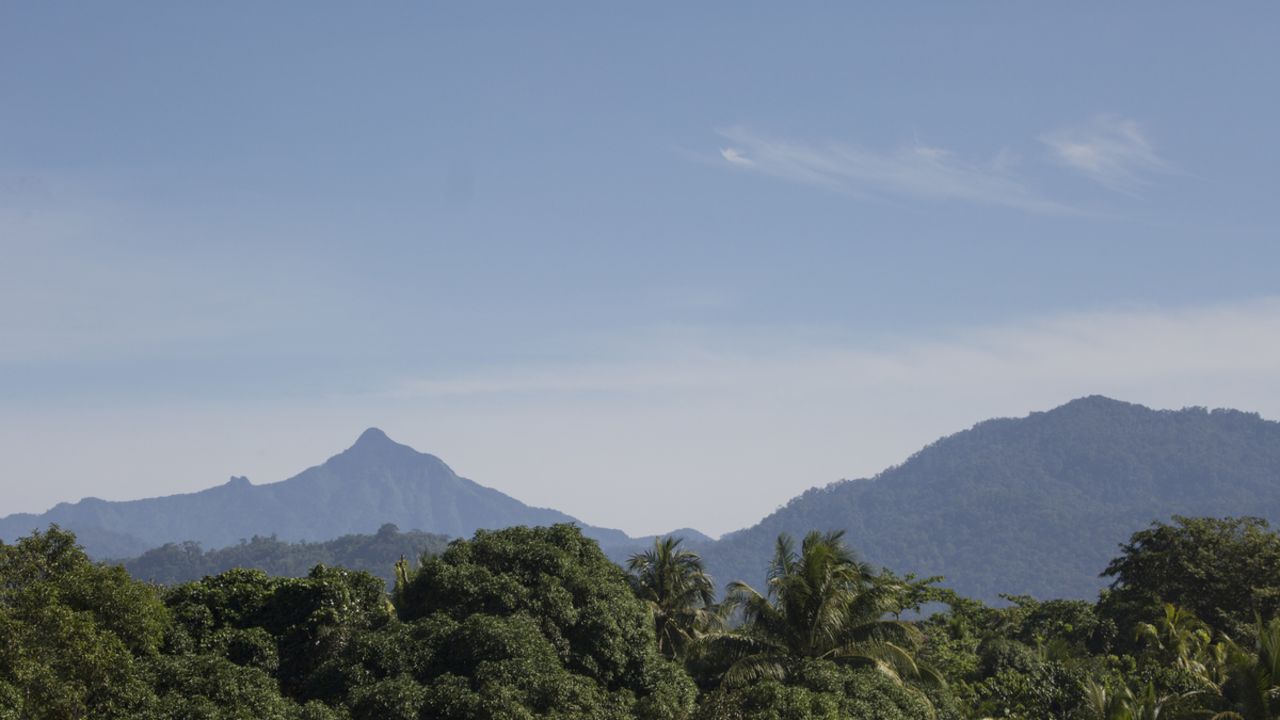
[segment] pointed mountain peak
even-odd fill
[[[390,438],[381,430],[375,427],[371,427],[363,432],[352,446],[341,455],[348,458],[380,458],[418,456],[418,452],[409,446],[396,442]]]
[[[381,429],[374,427],[370,427],[363,432],[359,437],[353,447],[376,447],[380,446],[384,447],[398,444],[388,437]]]

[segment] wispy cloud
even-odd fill
[[[1103,114],[1082,125],[1062,128],[1041,136],[1040,140],[1048,147],[1057,161],[1114,191],[1133,194],[1148,184],[1150,174],[1170,171],[1170,166],[1155,150],[1138,123],[1130,119]]]
[[[454,397],[484,395],[530,395],[576,393],[641,394],[664,389],[681,392],[730,389],[736,394],[754,386],[784,388],[791,392],[878,392],[889,386],[965,394],[974,383],[999,385],[1019,395],[1051,387],[1048,398],[1076,393],[1111,391],[1130,396],[1136,388],[1162,387],[1172,391],[1183,381],[1230,380],[1232,384],[1280,386],[1280,296],[1247,302],[1173,310],[1128,309],[1047,316],[1007,324],[969,327],[876,348],[825,340],[816,342],[762,334],[728,338],[686,333],[642,338],[616,361],[519,368],[446,378],[408,380],[390,392],[399,397]],[[664,347],[660,353],[642,348]]]
[[[750,159],[742,155],[737,149],[730,147],[720,149],[721,156],[727,161],[733,164],[748,167],[753,166],[754,162]]]
[[[1010,155],[1004,151],[987,163],[967,162],[948,150],[920,144],[889,150],[879,151],[840,145],[812,145],[767,137],[743,128],[733,128],[719,133],[731,143],[720,151],[722,158],[733,166],[791,181],[816,185],[865,198],[921,198],[938,201],[956,201],[1015,208],[1035,212],[1068,212],[1070,207],[1043,197],[1011,171]]]

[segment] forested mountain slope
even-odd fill
[[[62,503],[42,515],[21,514],[0,518],[0,539],[11,541],[53,523],[75,532],[91,555],[98,557],[132,557],[168,542],[196,541],[208,549],[225,547],[255,536],[275,536],[284,541],[320,541],[354,533],[372,533],[384,524],[455,537],[469,537],[478,529],[495,529],[519,525],[541,526],[580,521],[555,510],[531,507],[498,491],[458,476],[440,459],[394,442],[378,429],[369,429],[347,450],[285,481],[255,486],[244,478],[235,478],[223,485],[194,493],[123,502],[89,498],[76,503]],[[631,540],[621,531],[584,526],[584,532],[608,547]]]
[[[999,593],[1031,594],[1040,597],[1092,597],[1105,584],[1097,575],[1131,533],[1175,514],[1208,516],[1253,515],[1280,521],[1280,424],[1246,412],[1196,408],[1163,412],[1094,395],[1020,419],[994,419],[940,440],[871,479],[844,481],[808,491],[753,527],[727,535],[717,543],[701,548],[718,583],[740,578],[758,583],[776,537],[784,531],[798,537],[812,529],[846,529],[846,541],[871,562],[923,576],[943,575],[960,593],[993,601]]]
[[[371,573],[389,583],[393,582],[396,562],[402,558],[414,565],[424,553],[438,554],[446,548],[450,538],[418,531],[401,532],[395,525],[386,524],[373,534],[347,535],[329,541],[288,543],[275,537],[258,536],[221,549],[205,550],[196,542],[169,543],[122,562],[129,574],[140,580],[168,585],[189,582],[237,568],[255,569],[277,577],[305,577],[317,564]]]

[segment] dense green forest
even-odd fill
[[[166,585],[188,582],[236,568],[261,570],[272,576],[304,577],[317,565],[339,566],[349,570],[366,571],[390,583],[394,580],[394,564],[401,558],[414,558],[443,551],[450,540],[445,536],[415,531],[401,532],[394,524],[385,524],[374,534],[351,534],[330,541],[290,543],[277,538],[257,536],[225,548],[206,551],[197,542],[169,543],[149,551],[136,558],[121,561],[127,571],[135,578]]]
[[[393,567],[393,589],[370,573],[319,564],[303,577],[274,577],[260,570],[232,569],[169,587],[136,580],[122,566],[92,562],[69,533],[54,527],[0,548],[0,720],[68,720],[73,718],[370,720],[530,718],[630,718],[718,720],[1053,718],[1095,720],[1210,718],[1256,720],[1280,718],[1280,537],[1258,518],[1177,518],[1136,533],[1103,571],[1112,585],[1094,602],[1009,596],[998,608],[958,596],[938,578],[903,577],[862,562],[839,531],[777,536],[771,556],[760,558],[767,582],[718,584],[707,575],[701,558],[675,538],[661,538],[619,567],[574,525],[485,531]]]

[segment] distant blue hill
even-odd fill
[[[1093,395],[1024,418],[989,420],[933,443],[902,463],[870,479],[842,481],[803,493],[753,527],[729,534],[702,550],[717,581],[761,582],[777,535],[784,532],[799,537],[811,529],[845,529],[847,542],[869,561],[903,573],[946,576],[946,584],[966,595],[992,601],[1002,593],[1055,597],[1094,598],[1105,582],[1098,576],[1132,533],[1175,514],[1194,516],[1257,516],[1280,522],[1280,424],[1241,411],[1192,408],[1169,412]]]
[[[75,532],[91,555],[101,558],[129,558],[169,542],[194,541],[209,549],[225,547],[255,536],[275,536],[284,541],[326,541],[343,535],[375,532],[385,524],[454,537],[469,537],[478,529],[493,529],[519,525],[546,525],[571,522],[583,527],[585,533],[607,547],[630,547],[638,542],[621,531],[587,526],[567,514],[551,509],[531,507],[498,491],[457,476],[441,459],[390,440],[381,430],[369,429],[347,450],[285,481],[255,486],[244,478],[234,478],[226,484],[194,493],[118,502],[89,498],[76,503],[63,503],[42,514],[16,514],[0,519],[0,538],[9,541],[53,523]]]

